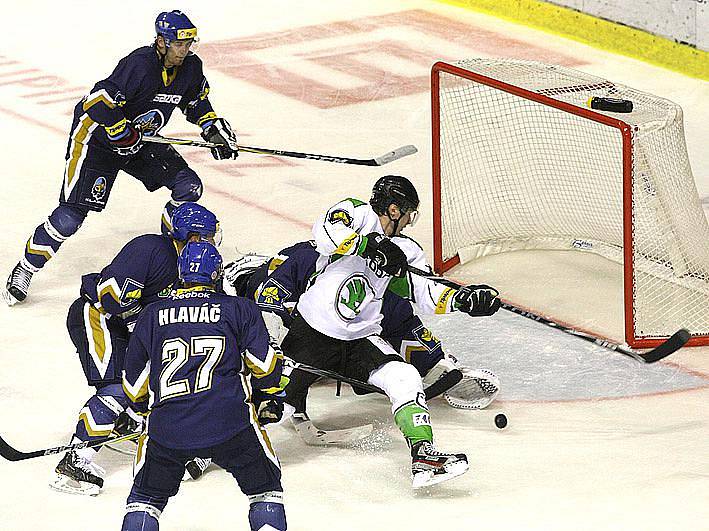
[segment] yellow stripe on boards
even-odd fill
[[[676,43],[666,38],[570,9],[538,0],[438,0],[441,2],[488,14],[504,19],[523,24],[605,50],[624,55],[679,72],[700,79],[709,80],[709,52],[703,51],[688,45]]]

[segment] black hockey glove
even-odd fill
[[[285,393],[282,389],[275,393],[271,393],[257,389],[253,391],[252,397],[257,410],[257,417],[259,422],[262,426],[271,423],[279,422],[283,416]]]
[[[202,138],[208,142],[220,145],[211,149],[211,153],[216,160],[230,159],[238,157],[238,151],[237,138],[230,125],[224,118],[216,118],[210,125],[205,128],[201,134]]]
[[[123,156],[127,156],[132,155],[138,152],[142,146],[142,132],[129,121],[128,120],[123,128],[116,132],[116,126],[106,128],[107,137],[114,151]]]
[[[454,308],[473,316],[489,316],[495,313],[500,307],[501,302],[498,297],[499,293],[496,289],[486,285],[471,285],[459,288],[454,296]]]
[[[397,277],[402,277],[406,275],[408,263],[406,255],[397,245],[384,235],[377,233],[371,233],[366,236],[366,242],[364,247],[361,252],[361,256],[371,261],[374,266],[373,269],[381,271],[389,275]]]

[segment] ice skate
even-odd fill
[[[49,486],[54,489],[66,493],[95,496],[99,494],[104,482],[103,478],[105,471],[97,465],[80,456],[75,452],[68,452],[57,465],[55,471],[55,478],[50,482]]]
[[[11,306],[26,299],[33,274],[33,272],[24,265],[21,261],[16,264],[9,276],[6,285],[6,289],[3,293],[3,297],[8,306]]]
[[[213,461],[209,458],[202,458],[196,457],[186,463],[185,469],[185,473],[182,480],[185,481],[192,480],[196,480],[200,478],[211,463]]]
[[[432,443],[428,441],[420,441],[412,446],[411,452],[412,456],[412,487],[416,489],[433,485],[455,478],[465,473],[469,467],[466,454],[450,454],[441,452],[435,449]]]

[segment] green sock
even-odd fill
[[[406,439],[410,446],[421,441],[432,441],[432,428],[431,428],[429,411],[412,401],[399,407],[394,414],[394,419],[396,424]]]

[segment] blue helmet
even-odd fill
[[[215,284],[222,274],[222,258],[218,251],[211,243],[203,241],[196,242],[188,242],[180,254],[178,261],[179,276],[183,283]]]
[[[182,241],[188,240],[190,235],[194,233],[198,234],[203,238],[211,238],[215,239],[219,231],[219,222],[214,213],[199,204],[191,202],[185,202],[178,206],[173,212],[171,218],[172,229],[170,234],[175,240]]]
[[[183,40],[192,39],[197,41],[197,29],[194,25],[184,13],[178,10],[160,13],[156,19],[155,24],[156,34],[163,37],[167,46],[174,40]]]

